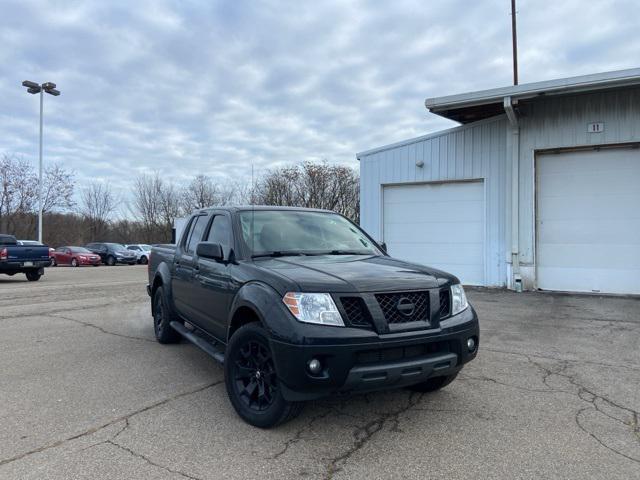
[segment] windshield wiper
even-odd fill
[[[332,255],[371,255],[372,253],[373,252],[359,250],[361,251],[355,250],[332,250],[327,253],[327,254]]]
[[[251,258],[270,257],[296,256],[304,256],[308,254],[298,251],[271,251],[252,255]]]

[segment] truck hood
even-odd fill
[[[403,261],[386,256],[354,255],[324,255],[320,256],[310,256],[271,258],[256,260],[253,265],[296,284],[299,291],[316,292],[373,292],[430,289],[458,281],[456,277],[445,272],[428,267]]]

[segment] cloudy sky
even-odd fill
[[[247,179],[253,162],[257,173],[272,166],[305,160],[321,160],[357,166],[354,153],[454,125],[425,111],[424,98],[508,85],[511,81],[510,0],[372,1],[139,1],[58,1],[2,0],[0,23],[0,153],[16,154],[36,163],[38,101],[20,86],[21,80],[56,82],[63,95],[45,98],[45,162],[57,161],[75,172],[81,183],[92,179],[108,182],[125,196],[135,175],[156,170],[179,182],[198,172],[222,179]],[[636,0],[519,0],[518,10],[521,83],[640,66],[640,3]]]

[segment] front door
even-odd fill
[[[225,342],[226,338],[229,308],[231,301],[237,289],[232,281],[232,270],[234,266],[228,262],[231,251],[231,239],[232,239],[230,218],[224,214],[215,214],[205,241],[221,244],[223,253],[223,261],[202,258],[198,258],[198,270],[195,275],[194,288],[193,290],[197,297],[198,318],[202,318],[205,327],[209,333]]]

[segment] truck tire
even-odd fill
[[[267,335],[259,323],[250,323],[243,326],[234,333],[230,340],[226,350],[224,366],[225,372],[225,382],[228,396],[232,405],[240,417],[248,423],[259,428],[270,428],[286,422],[299,414],[304,404],[300,402],[290,402],[284,399],[280,388]]]
[[[424,393],[436,391],[445,387],[455,380],[459,372],[450,375],[430,378],[424,382],[407,387],[409,389],[418,392],[422,392]]]
[[[42,275],[37,271],[29,271],[27,272],[26,273],[26,277],[28,281],[33,282],[38,281],[41,277]]]
[[[113,266],[116,264],[116,260],[114,256],[109,255],[106,260],[106,264],[109,266]]]
[[[153,299],[154,303],[153,313],[155,337],[160,344],[169,344],[179,342],[181,338],[180,334],[173,329],[170,325],[172,318],[171,311],[167,304],[162,287],[158,287],[155,292]]]

